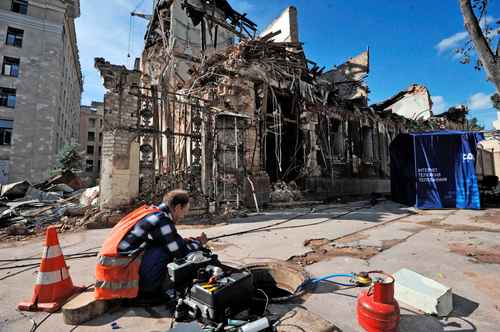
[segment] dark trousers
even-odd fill
[[[139,290],[140,294],[149,293],[153,293],[166,290],[164,289],[167,277],[167,265],[171,260],[169,253],[165,248],[158,246],[151,246],[153,247],[146,248],[141,262],[139,274]]]

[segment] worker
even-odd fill
[[[203,233],[197,238],[183,239],[176,230],[175,224],[180,222],[189,211],[189,196],[187,192],[182,190],[175,190],[165,194],[162,205],[156,206],[145,205],[133,211],[120,220],[104,243],[99,255],[96,271],[95,298],[99,300],[124,299],[135,299],[147,301],[151,299],[165,298],[168,277],[167,272],[167,264],[171,262],[176,258],[182,258],[190,252],[200,250],[207,241],[207,236]]]

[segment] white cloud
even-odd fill
[[[484,27],[488,24],[490,24],[496,21],[497,20],[493,17],[488,15],[488,16],[482,18],[480,22],[481,27],[484,29]]]
[[[439,114],[444,112],[448,110],[448,104],[445,100],[443,96],[431,96],[432,101],[433,105],[432,108],[432,112],[435,114]]]
[[[455,49],[463,45],[465,41],[466,41],[468,37],[468,33],[466,31],[462,31],[454,34],[448,37],[441,40],[435,47],[440,55],[441,54],[446,51]],[[483,30],[487,25],[492,23],[497,20],[491,16],[487,16],[481,19],[480,25]],[[488,33],[489,38],[490,37],[495,35],[495,30],[493,30]]]
[[[468,101],[468,106],[471,111],[485,110],[493,107],[491,99],[491,94],[487,94],[480,92],[471,96]]]
[[[436,45],[436,49],[437,49],[439,53],[443,53],[443,52],[457,47],[468,38],[468,33],[466,32],[460,32],[442,40]]]
[[[246,0],[232,0],[230,4],[235,10],[241,13],[247,13],[253,9],[254,8],[254,4]]]

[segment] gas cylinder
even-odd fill
[[[366,291],[361,292],[358,297],[357,306],[357,315],[359,324],[366,332],[389,332],[396,331],[400,318],[400,311],[398,303],[394,298],[394,277],[383,273],[383,277],[376,279],[371,287]]]

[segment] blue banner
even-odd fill
[[[476,172],[476,147],[478,142],[484,139],[483,134],[454,131],[445,131],[443,132],[432,132],[409,134],[403,134],[407,136],[404,141],[411,144],[398,144],[397,149],[391,150],[391,160],[394,160],[393,153],[401,152],[401,150],[413,149],[413,156],[394,165],[391,162],[391,168],[395,168],[392,172],[392,180],[396,185],[399,181],[398,177],[402,172],[404,163],[414,163],[414,165],[404,165],[404,172],[411,170],[414,175],[414,185],[406,196],[415,194],[415,199],[410,204],[422,209],[445,208],[463,208],[480,209],[480,200]],[[395,197],[405,197],[400,192]],[[393,185],[393,192],[397,189]]]

